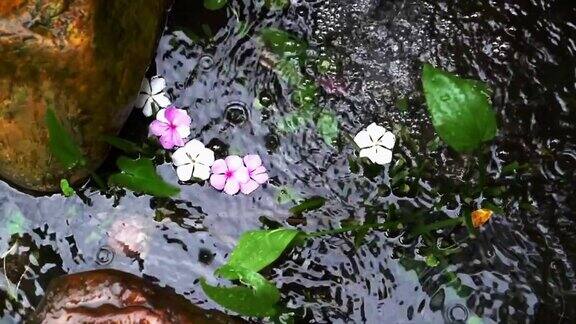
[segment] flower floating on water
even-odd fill
[[[190,135],[190,128],[191,120],[186,111],[172,106],[165,109],[162,109],[157,113],[156,118],[150,125],[150,132],[155,135],[160,137],[160,142],[164,149],[171,149],[176,146],[184,146],[184,139]]]
[[[472,223],[475,228],[479,228],[487,222],[493,215],[493,211],[489,209],[479,209],[471,213],[472,221]]]
[[[266,168],[263,166],[262,161],[259,155],[254,154],[245,156],[243,160],[246,167],[248,171],[250,179],[247,182],[240,185],[240,189],[242,193],[247,195],[251,193],[257,189],[261,185],[267,182],[269,178]]]
[[[394,148],[396,139],[394,134],[388,131],[383,127],[372,122],[366,129],[359,132],[354,138],[355,143],[360,147],[360,157],[365,157],[374,163],[381,165],[384,165],[390,163],[392,159],[392,149]]]
[[[140,92],[136,103],[136,107],[143,110],[143,114],[148,117],[152,116],[157,108],[155,106],[161,108],[165,108],[171,104],[170,100],[164,91],[166,84],[165,79],[159,76],[155,76],[149,80],[145,78],[142,83]]]
[[[210,168],[214,163],[214,152],[204,146],[204,144],[195,139],[185,144],[184,146],[178,149],[173,153],[172,158],[173,162],[176,167],[178,178],[182,181],[189,181],[193,177],[200,180],[207,180],[210,176]]]
[[[218,190],[222,190],[229,195],[235,195],[240,191],[241,185],[247,183],[250,179],[250,175],[248,169],[244,164],[243,160],[239,156],[233,155],[227,157],[224,159],[220,159],[215,161],[212,167],[212,175],[210,178],[211,185]]]
[[[149,241],[148,228],[143,223],[141,219],[136,217],[128,217],[130,218],[116,220],[112,225],[109,231],[109,237],[108,244],[118,253],[123,253],[127,255],[140,255],[140,257],[144,258],[148,251],[148,245]]]

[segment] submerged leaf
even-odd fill
[[[303,213],[309,211],[321,208],[325,204],[326,200],[325,198],[317,196],[307,199],[298,205],[290,209],[290,213],[291,212],[298,215]]]
[[[297,230],[281,228],[273,230],[260,230],[245,232],[241,237],[237,245],[231,254],[226,265],[218,269],[216,273],[227,279],[240,279],[236,269],[246,269],[257,272],[274,262],[294,240],[301,232]]]
[[[46,112],[46,123],[49,134],[49,147],[52,153],[61,164],[67,169],[71,169],[79,165],[83,165],[86,163],[84,157],[80,148],[73,138],[72,134],[62,126],[52,108],[48,108]]]
[[[204,7],[209,10],[218,10],[222,8],[227,4],[228,0],[204,0]]]
[[[178,194],[180,190],[177,188],[167,183],[157,174],[154,166],[152,160],[143,158],[133,160],[123,156],[117,160],[117,164],[121,171],[122,172],[110,176],[109,180],[110,184],[116,185],[137,192],[148,194],[159,197],[170,197]]]
[[[440,137],[449,145],[458,151],[464,152],[471,151],[479,147],[481,143],[493,139],[497,131],[496,117],[491,105],[487,84],[478,81],[464,79],[450,73],[435,68],[429,64],[425,64],[423,71],[422,79],[428,110],[431,115],[433,124]]]
[[[104,137],[103,135],[103,140],[112,146],[127,153],[143,153],[143,149],[138,145],[135,143],[118,137],[105,135]]]
[[[331,113],[323,113],[318,119],[316,123],[317,130],[319,134],[324,140],[328,145],[332,145],[334,141],[339,135],[339,123],[335,115]]]
[[[261,38],[267,48],[272,52],[283,57],[292,56],[298,56],[303,55],[307,48],[308,47],[306,43],[290,33],[276,28],[266,28],[261,31]]]

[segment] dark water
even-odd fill
[[[296,0],[283,11],[270,11],[259,1],[233,1],[227,10],[210,14],[192,1],[177,1],[172,11],[152,69],[166,78],[174,104],[188,108],[193,120],[192,135],[222,153],[259,153],[270,170],[272,182],[250,196],[228,197],[206,185],[183,185],[179,199],[169,200],[127,194],[118,200],[102,195],[88,185],[83,193],[88,198],[34,197],[0,184],[0,212],[5,225],[0,227],[0,251],[12,251],[5,259],[0,306],[8,322],[19,321],[38,304],[50,279],[62,274],[98,268],[114,268],[130,272],[170,287],[203,308],[218,308],[198,288],[198,278],[213,279],[212,273],[224,260],[242,231],[262,227],[262,219],[311,231],[340,226],[348,221],[368,218],[421,217],[428,219],[457,216],[468,207],[493,206],[497,213],[476,239],[467,239],[465,229],[437,234],[439,247],[462,241],[461,248],[438,267],[423,267],[426,255],[424,239],[411,239],[401,232],[371,232],[364,245],[355,251],[352,237],[340,236],[313,240],[278,263],[267,274],[283,291],[283,303],[296,311],[303,322],[432,323],[552,322],[567,323],[576,321],[576,223],[576,7],[571,0],[450,1]],[[343,136],[335,147],[327,146],[311,124],[290,135],[277,130],[280,120],[294,108],[289,97],[292,89],[267,67],[264,51],[256,36],[261,28],[270,26],[288,30],[310,42],[309,58],[330,58],[338,66],[329,79],[341,85],[342,91],[320,93],[319,106],[337,113],[343,133],[353,134],[374,120],[393,129],[399,139],[393,163],[381,172],[351,173],[349,159],[355,152]],[[420,84],[420,71],[424,61],[489,83],[494,92],[494,107],[499,118],[500,134],[480,157],[461,156],[434,142],[434,132],[426,112]],[[317,195],[328,199],[326,206],[297,218],[288,212],[293,203],[278,203],[278,193],[283,190],[301,198]],[[128,233],[138,233],[138,255],[113,251],[110,237],[128,229]],[[135,140],[145,133],[145,122],[136,110],[124,133]],[[170,163],[158,167],[167,180],[174,183],[178,180]],[[191,41],[207,29],[213,32],[212,40]],[[506,172],[514,161],[523,166],[515,173]],[[311,78],[319,78],[312,66],[305,71]]]

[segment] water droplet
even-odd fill
[[[280,143],[278,142],[280,141],[277,135],[272,133],[269,133],[265,138],[266,147],[269,151],[273,151],[277,149]]]
[[[200,56],[199,63],[200,67],[205,70],[209,70],[213,67],[214,63],[214,59],[210,55],[206,54],[201,57]]]
[[[273,102],[272,96],[269,92],[265,91],[263,91],[260,95],[259,100],[262,106],[267,107],[269,107]]]
[[[228,104],[226,111],[226,117],[227,121],[231,123],[236,125],[240,125],[244,123],[248,118],[248,112],[244,103],[235,101]]]
[[[198,257],[199,262],[203,263],[207,265],[208,265],[212,262],[214,258],[214,254],[209,250],[204,248],[202,248],[199,250]]]
[[[469,315],[468,311],[466,307],[460,304],[456,304],[449,309],[448,313],[449,319],[451,323],[463,323],[467,320]]]
[[[114,253],[110,247],[108,246],[102,246],[97,253],[96,258],[96,262],[101,265],[105,265],[109,264],[113,261],[114,257]]]
[[[217,138],[214,138],[210,140],[206,146],[207,148],[211,149],[214,153],[216,159],[225,158],[228,154],[229,145],[228,145]]]

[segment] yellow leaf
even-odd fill
[[[472,221],[474,228],[478,228],[485,224],[492,216],[493,215],[493,211],[489,209],[479,209],[473,212],[472,213]]]

